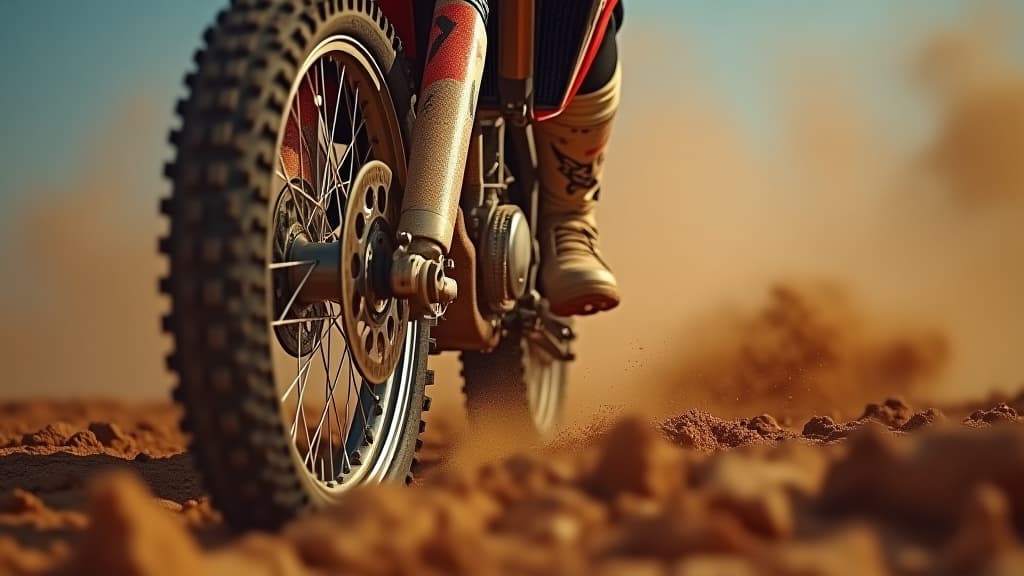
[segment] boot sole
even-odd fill
[[[619,297],[616,295],[597,293],[599,294],[586,294],[570,298],[565,301],[551,304],[551,312],[556,315],[564,317],[575,316],[586,316],[613,309],[619,305]]]

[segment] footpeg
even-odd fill
[[[518,321],[525,337],[549,354],[552,358],[567,362],[575,360],[575,355],[572,350],[572,345],[576,338],[571,319],[557,317],[551,314],[546,301],[542,299],[538,292],[534,291],[521,300],[518,310]]]

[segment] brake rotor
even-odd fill
[[[400,207],[396,198],[391,197],[392,171],[387,165],[379,161],[371,161],[362,167],[349,189],[349,195],[341,243],[341,281],[343,313],[342,319],[353,361],[361,375],[372,384],[384,383],[391,376],[399,360],[409,317],[409,306],[402,300],[392,297],[390,287],[390,263],[395,249],[394,241]]]

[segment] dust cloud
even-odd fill
[[[1024,164],[1018,160],[1024,141],[1024,71],[1008,57],[1004,34],[992,33],[991,17],[981,12],[952,29],[925,33],[910,54],[889,54],[887,60],[868,64],[889,67],[905,86],[858,86],[854,58],[822,49],[812,58],[788,59],[765,94],[780,92],[778,117],[782,137],[767,151],[707,87],[697,54],[674,55],[679,76],[654,80],[644,66],[627,66],[623,110],[614,137],[600,216],[604,248],[620,277],[626,298],[618,312],[583,322],[580,364],[570,393],[575,414],[584,422],[601,405],[621,405],[641,411],[664,403],[665,386],[727,414],[743,408],[730,387],[742,366],[721,367],[715,360],[743,349],[758,338],[755,317],[769,310],[776,285],[803,295],[804,287],[826,284],[842,295],[830,311],[826,300],[810,299],[842,341],[856,341],[863,350],[901,341],[920,353],[932,383],[931,398],[956,398],[1017,387],[1024,379],[1016,336],[1024,322],[1024,272],[1019,265],[1024,239]],[[819,410],[841,409],[862,399],[858,390],[848,399],[822,389],[834,381],[795,373],[789,376],[803,385],[791,402],[820,402]],[[932,116],[924,123],[894,121],[877,111],[869,93],[880,90],[912,93],[911,106]],[[664,60],[667,47],[650,43],[651,35],[626,37],[624,59],[639,62]],[[875,393],[906,392],[918,385],[917,374],[897,381],[877,379]],[[793,349],[781,345],[770,361],[780,366]],[[1021,19],[995,18],[1004,25]]]

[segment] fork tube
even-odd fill
[[[407,188],[404,194],[399,232],[412,235],[410,251],[430,259],[447,254],[453,237],[468,149],[470,142],[487,47],[486,22],[488,11],[487,0],[438,0],[435,4],[433,20],[420,93],[418,114],[413,133]]]

